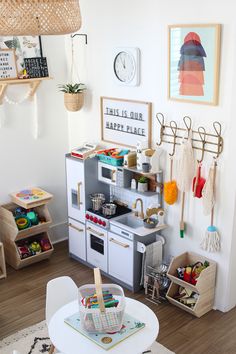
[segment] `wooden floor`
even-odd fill
[[[59,276],[66,275],[71,276],[78,286],[87,283],[93,282],[93,274],[92,270],[68,257],[67,243],[63,242],[55,246],[55,251],[50,261],[44,261],[18,271],[8,267],[8,276],[6,280],[0,280],[0,338],[3,338],[19,330],[44,320],[45,298],[46,283],[51,279]],[[134,298],[144,303],[153,309],[159,319],[160,325],[160,332],[158,337],[158,341],[171,350],[178,354],[236,354],[236,309],[224,314],[218,311],[212,311],[200,319],[198,319],[169,304],[154,305],[145,299],[143,292],[136,294],[126,291],[126,295]],[[110,280],[103,278],[105,282]]]

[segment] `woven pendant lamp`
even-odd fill
[[[0,35],[5,36],[36,35],[58,35],[72,33],[78,31],[81,26],[81,17],[79,4],[79,0],[0,0]]]

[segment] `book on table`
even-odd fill
[[[69,325],[74,329],[104,349],[108,350],[135,333],[145,327],[145,323],[141,322],[133,317],[127,314],[124,315],[123,323],[122,327],[120,331],[115,333],[90,333],[84,330],[81,326],[80,316],[78,312],[65,319],[65,323]]]

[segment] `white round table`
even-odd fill
[[[134,300],[130,298],[126,298],[126,307],[125,312],[145,323],[145,327],[136,333],[132,335],[109,350],[107,351],[100,347],[65,323],[64,319],[74,314],[79,311],[78,301],[71,302],[61,308],[54,314],[49,323],[48,329],[50,339],[56,348],[65,354],[122,354],[138,354],[148,349],[155,341],[159,332],[159,323],[157,318],[153,311],[141,302]]]

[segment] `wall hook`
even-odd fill
[[[160,140],[159,144],[157,141],[156,145],[159,146],[162,144],[163,140],[163,135],[165,127],[165,119],[163,114],[159,112],[159,113],[156,114],[156,117],[161,127],[160,130]]]
[[[88,38],[87,34],[81,34],[75,33],[77,34],[71,35],[71,37],[72,39],[77,36],[84,36],[85,38],[85,43],[87,46],[88,42],[87,36]]]
[[[176,145],[177,129],[178,131],[177,123],[175,121],[171,121],[170,123],[170,127],[174,138],[173,143],[173,150],[171,154],[168,155],[171,157],[173,157],[175,153]]]
[[[198,162],[199,163],[201,163],[203,160],[205,151],[206,139],[206,132],[205,128],[201,126],[201,127],[198,128],[198,132],[202,143],[202,153],[200,161],[199,159]]]
[[[222,131],[222,127],[220,123],[218,121],[214,121],[216,122],[213,122],[213,127],[215,131],[218,138],[218,143],[216,159],[217,159],[222,151],[223,147],[223,140],[221,136]]]
[[[191,129],[192,129],[192,120],[189,116],[185,116],[184,118],[183,116],[183,120],[186,128],[188,132],[188,137],[189,137]]]

